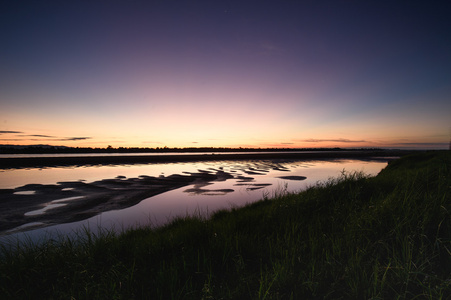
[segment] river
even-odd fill
[[[370,175],[375,175],[386,166],[390,158],[340,159],[314,160],[278,159],[276,155],[274,159],[226,160],[172,162],[133,164],[95,165],[67,166],[35,168],[12,168],[0,170],[0,199],[2,204],[3,228],[0,232],[1,242],[26,239],[36,241],[57,236],[65,236],[79,233],[84,227],[95,233],[101,229],[120,231],[135,226],[161,226],[175,217],[190,214],[200,214],[207,216],[217,210],[241,206],[281,192],[296,192],[332,177],[340,176],[341,172],[361,171]],[[97,206],[100,198],[91,196],[101,189],[103,198],[121,195],[120,205],[110,205],[108,200],[102,200],[102,206]],[[140,193],[132,197],[126,197],[139,189]],[[82,209],[79,203],[91,199]],[[96,203],[97,210],[93,210],[92,203]]]

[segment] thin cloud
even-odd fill
[[[92,137],[60,137],[47,135],[37,134],[22,134],[25,132],[15,131],[0,131],[0,134],[21,134],[16,136],[21,138],[7,139],[0,139],[0,140],[5,141],[27,141],[25,140],[32,141],[76,141],[92,139]]]
[[[33,135],[22,135],[25,136],[35,137],[50,138],[58,138],[54,136],[43,135],[35,134]]]
[[[24,132],[18,131],[0,131],[0,134],[17,134],[22,133]]]
[[[21,139],[0,139],[0,141],[9,141],[7,142],[12,141],[24,141]]]
[[[75,141],[91,139],[91,137],[71,137],[63,138],[50,136],[40,135],[30,135],[28,136],[35,137],[39,137],[37,138],[33,138],[28,140],[39,141]]]
[[[92,137],[69,137],[71,138],[67,138],[60,140],[63,141],[74,141],[85,140],[92,139]]]

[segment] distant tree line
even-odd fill
[[[356,150],[360,151],[364,150],[373,151],[382,149],[374,148],[344,149],[340,148],[261,148],[256,148],[240,147],[236,148],[220,147],[175,147],[171,148],[167,147],[158,147],[154,148],[144,147],[116,147],[109,146],[105,148],[79,147],[54,146],[44,145],[32,145],[28,146],[10,145],[0,145],[0,154],[42,154],[87,153],[172,153],[176,153],[205,152],[209,153],[214,152],[255,152],[290,151],[345,151]]]

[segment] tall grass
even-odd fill
[[[50,241],[42,245],[29,244],[13,250],[3,247],[0,264],[0,297],[19,299],[35,298],[51,299],[216,299],[449,299],[451,295],[451,157],[449,152],[436,152],[406,157],[391,163],[376,178],[357,172],[343,172],[341,176],[315,185],[300,193],[288,193],[283,188],[260,201],[244,207],[218,211],[209,220],[200,215],[177,218],[163,228],[138,228],[119,234],[106,231],[94,236],[88,229],[75,240],[67,238],[59,242]]]

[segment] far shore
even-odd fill
[[[49,156],[43,157],[16,157],[0,158],[0,169],[31,168],[42,168],[49,167],[70,166],[101,165],[134,164],[160,163],[198,161],[233,160],[295,159],[299,160],[324,159],[332,159],[345,158],[349,159],[356,158],[358,159],[376,157],[397,157],[416,152],[411,150],[342,150],[338,151],[323,151],[313,152],[309,151],[303,152],[286,152],[264,153],[259,152],[249,153],[215,153],[207,152],[200,154],[187,154],[157,155],[147,154],[130,156],[124,155],[106,156],[70,156],[66,157],[62,156],[56,157]]]

